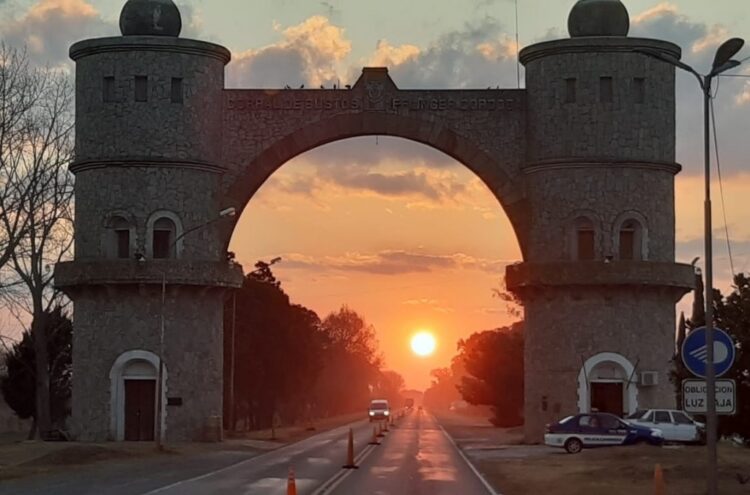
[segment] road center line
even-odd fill
[[[324,495],[332,491],[356,470],[352,469],[342,469],[322,484],[312,495]],[[355,459],[355,464],[360,465],[375,449],[376,445],[367,445]]]

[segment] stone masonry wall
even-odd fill
[[[74,431],[82,441],[99,441],[112,440],[110,400],[110,371],[117,357],[129,350],[144,350],[159,355],[161,296],[158,286],[140,289],[124,287],[92,288],[75,298],[75,340],[73,362],[74,381],[72,418]],[[166,391],[167,397],[182,397],[183,406],[167,406],[167,439],[171,441],[201,440],[207,417],[222,414],[222,362],[223,358],[222,323],[223,299],[218,291],[207,292],[197,289],[169,287],[165,310],[165,368],[167,372]]]

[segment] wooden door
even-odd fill
[[[600,412],[605,412],[614,414],[618,416],[622,416],[624,411],[623,396],[623,383],[605,383],[595,382],[591,384],[591,409]]]
[[[125,380],[125,441],[154,441],[155,414],[155,398],[156,380]]]

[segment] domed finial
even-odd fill
[[[122,10],[120,18],[120,28],[123,36],[145,35],[150,36],[166,36],[177,37],[181,32],[182,22],[179,10],[172,0],[128,0]]]
[[[608,36],[627,36],[630,25],[629,15],[625,6],[618,0],[579,0],[572,9],[568,21],[569,33],[571,37]]]

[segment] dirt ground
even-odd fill
[[[521,428],[506,429],[496,428],[482,417],[467,416],[450,412],[436,412],[440,422],[452,436],[496,490],[504,495],[648,495],[654,494],[653,484],[655,465],[661,465],[668,495],[705,495],[706,449],[699,446],[669,446],[661,447],[641,446],[588,449],[577,455],[566,454],[563,450],[541,445],[523,445]],[[750,495],[750,449],[737,446],[729,442],[722,442],[719,447],[720,495]]]
[[[660,464],[663,469],[667,495],[702,495],[706,493],[705,482],[705,447],[666,447],[634,446],[630,447],[614,447],[586,450],[576,456],[558,452],[518,459],[506,458],[479,460],[478,467],[494,487],[499,488],[504,495],[529,495],[534,494],[557,495],[637,495],[654,493],[653,482],[655,465]],[[720,493],[724,495],[750,495],[750,483],[740,484],[750,477],[750,449],[721,444],[719,459]]]

